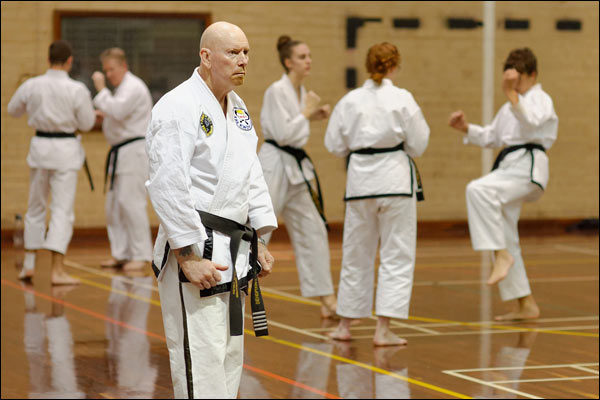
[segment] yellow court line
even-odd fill
[[[540,328],[517,327],[484,323],[472,322],[465,322],[441,319],[424,317],[409,316],[408,319],[423,322],[430,322],[451,323],[459,325],[475,327],[485,327],[503,330],[525,331],[547,333],[554,334],[575,336],[592,337],[599,337],[600,334],[579,332],[572,332],[556,330],[551,330]]]
[[[275,338],[271,336],[264,336],[260,338],[284,345],[290,347],[315,353],[335,360],[355,365],[359,367],[364,368],[399,379],[445,394],[464,399],[471,399],[471,397],[436,386],[410,378],[376,367],[329,353],[319,351],[308,347],[284,340]],[[160,302],[150,299],[130,294],[130,293],[114,289],[110,286],[87,280],[73,275],[83,283],[87,285],[111,292],[119,293],[138,300],[147,302],[156,306],[160,306]],[[254,336],[252,331],[245,329],[245,333]]]
[[[292,342],[270,336],[263,336],[258,338],[291,347],[310,352],[342,362],[350,364],[398,379],[438,392],[458,398],[465,399],[471,399],[472,397],[424,382],[397,374],[390,371],[357,361],[325,352]],[[254,336],[252,331],[245,329],[245,333]]]

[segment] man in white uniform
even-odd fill
[[[535,201],[542,195],[549,178],[548,156],[544,152],[551,147],[557,136],[558,120],[551,97],[542,90],[541,84],[537,83],[537,60],[529,48],[513,50],[505,61],[502,88],[508,100],[500,109],[490,125],[482,126],[468,123],[463,112],[459,111],[452,114],[449,122],[450,126],[467,134],[463,141],[483,147],[495,147],[507,146],[499,154],[490,173],[469,183],[466,192],[469,228],[473,248],[478,251],[493,250],[495,257],[492,273],[487,283],[491,285],[498,283],[501,297],[504,301],[518,299],[518,307],[515,311],[496,317],[496,320],[509,320],[532,319],[539,317],[539,309],[532,295],[520,250],[518,231],[518,221],[523,201]]]
[[[30,186],[28,207],[24,223],[24,246],[26,250],[23,267],[19,277],[23,279],[30,279],[34,273],[36,250],[47,249],[52,252],[52,263],[51,284],[76,284],[78,280],[67,275],[64,270],[63,259],[73,233],[74,207],[78,171],[84,163],[85,155],[79,136],[74,135],[77,130],[88,131],[92,128],[95,118],[90,92],[83,83],[71,79],[68,75],[73,63],[71,46],[66,41],[56,41],[51,44],[49,50],[49,59],[50,67],[45,74],[29,79],[20,86],[8,104],[8,113],[16,118],[27,112],[29,125],[37,131],[31,142],[27,162],[30,167]],[[50,206],[51,214],[48,230],[46,233],[46,208],[49,194],[51,197]]]
[[[116,88],[113,95],[106,86],[104,76],[100,71],[93,72],[92,79],[98,92],[94,99],[94,103],[103,117],[103,132],[111,147],[106,163],[105,176],[105,186],[108,180],[109,189],[106,198],[105,209],[107,221],[107,230],[111,248],[112,259],[102,262],[102,267],[113,267],[122,266],[126,270],[141,269],[148,265],[152,255],[152,245],[149,221],[146,209],[147,201],[144,183],[148,176],[148,162],[145,150],[144,136],[150,120],[152,101],[150,93],[145,83],[129,71],[124,52],[118,48],[111,48],[104,51],[100,57],[105,72],[109,81]]]
[[[253,279],[251,301],[255,334],[259,336],[267,334],[267,324],[257,277],[270,273],[273,258],[263,244],[258,244],[258,237],[275,229],[277,224],[269,194],[256,153],[257,137],[244,102],[232,89],[243,83],[248,61],[249,44],[240,27],[224,22],[218,22],[209,26],[202,35],[200,46],[201,64],[187,80],[161,98],[152,110],[152,118],[146,138],[151,176],[146,184],[152,204],[161,222],[154,250],[153,269],[157,275],[175,398],[233,398],[237,397],[243,362],[243,327],[244,297],[241,291],[247,291],[249,280]]]

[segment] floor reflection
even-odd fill
[[[150,344],[147,336],[124,326],[106,322],[105,328],[107,340],[106,356],[108,363],[109,379],[115,382],[117,389],[116,393],[110,393],[120,398],[152,398],[158,373],[157,367],[152,365],[150,357]],[[126,277],[114,276],[111,283],[112,291],[108,300],[107,315],[111,318],[144,331],[147,331],[147,318],[151,306],[149,302],[140,301],[135,298],[152,298],[152,291],[153,277],[140,273],[137,277],[135,272],[128,272]]]
[[[73,351],[73,339],[69,323],[64,314],[64,305],[53,301],[50,315],[38,312],[36,306],[35,294],[31,291],[24,291],[26,309],[24,319],[24,343],[29,365],[30,390],[28,398],[85,398],[85,394],[79,390],[75,369]],[[75,286],[54,286],[51,293],[53,297],[62,300],[68,292],[72,290]],[[29,282],[23,282],[22,286],[27,289],[33,289],[33,285]]]
[[[503,381],[516,381],[520,380],[525,365],[538,332],[530,331],[526,332],[520,332],[518,336],[517,343],[513,346],[502,346],[495,356],[492,368],[512,368],[510,369],[505,369],[489,371],[485,371],[483,379],[488,382]],[[518,394],[488,386],[484,386],[478,398],[517,398]],[[511,382],[509,383],[501,383],[500,385],[509,389],[518,390],[519,386],[519,382]]]
[[[388,399],[410,399],[410,390],[407,382],[396,377],[375,372],[355,365],[344,363],[340,363],[336,366],[338,389],[339,396],[343,398],[365,398]],[[376,367],[387,370],[395,374],[408,377],[408,367],[399,368],[393,365],[398,363],[399,353],[406,347],[402,346],[391,346],[387,347],[374,347],[373,354],[373,363]],[[342,342],[338,341],[334,343],[339,355],[343,357],[351,359],[356,359],[356,349],[352,346],[350,342]]]

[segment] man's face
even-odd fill
[[[116,59],[111,57],[108,57],[102,60],[103,70],[112,86],[116,87],[120,84],[124,77],[124,76],[128,69],[127,64]]]
[[[249,59],[249,44],[243,32],[239,31],[234,31],[229,34],[222,37],[215,46],[211,53],[211,73],[213,81],[217,84],[232,88],[243,84]]]

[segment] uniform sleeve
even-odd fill
[[[414,99],[410,97],[412,103],[410,107],[406,109],[406,116],[403,120],[403,128],[406,132],[405,147],[405,151],[412,157],[418,157],[422,155],[427,147],[430,133],[430,129],[425,119],[421,110]]]
[[[149,179],[146,184],[150,199],[156,213],[167,235],[171,248],[176,249],[204,241],[207,237],[199,215],[195,210],[195,205],[190,192],[191,184],[190,169],[197,136],[191,129],[186,129],[183,122],[175,118],[171,118],[164,120],[157,120],[153,119],[150,124],[146,138],[149,161]]]
[[[26,112],[26,105],[28,90],[28,81],[19,86],[19,87],[9,102],[7,108],[9,114],[14,117],[19,117]]]
[[[83,86],[79,88],[77,99],[77,103],[75,109],[75,113],[78,123],[79,130],[84,131],[89,131],[93,127],[95,120],[95,114],[92,102],[91,95],[89,91],[86,87]]]
[[[265,92],[263,109],[261,111],[261,124],[269,133],[278,144],[282,146],[290,146],[298,148],[302,147],[307,143],[310,133],[309,126],[309,122],[303,114],[292,115],[285,106],[285,98],[284,94],[276,90],[276,88],[270,88]]]
[[[533,93],[529,96],[518,95],[518,104],[510,106],[511,112],[518,118],[520,122],[535,128],[538,127],[553,117],[554,112],[552,100],[541,93]]]
[[[502,111],[502,108],[496,115],[491,124],[484,126],[473,124],[468,124],[468,131],[466,135],[462,141],[466,144],[470,143],[481,147],[494,148],[502,146],[502,141],[497,129],[499,117]]]
[[[329,152],[339,157],[344,157],[349,154],[349,149],[344,141],[342,119],[343,112],[342,111],[343,105],[340,101],[334,108],[329,120],[324,139],[324,144]]]
[[[272,202],[267,185],[264,179],[263,172],[259,161],[258,156],[254,155],[254,157],[250,172],[249,208],[249,217],[251,226],[255,229],[267,228],[264,233],[267,233],[266,230],[271,231],[277,228],[277,219],[274,212]]]
[[[104,113],[117,120],[121,121],[128,117],[139,103],[138,100],[143,97],[142,93],[134,88],[128,87],[127,90],[121,90],[117,91],[116,95],[113,95],[108,88],[104,88],[97,94],[93,100],[93,104]]]

